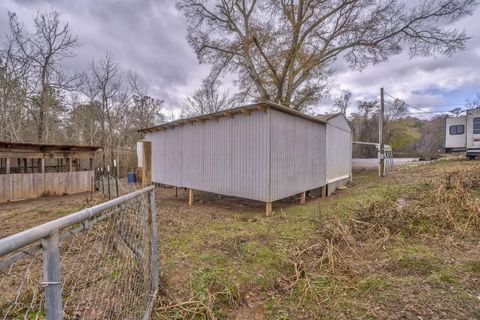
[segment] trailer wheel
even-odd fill
[[[474,155],[467,155],[467,158],[470,160],[475,160],[476,156]]]

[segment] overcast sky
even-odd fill
[[[124,70],[130,69],[137,72],[149,89],[149,94],[166,100],[168,104],[177,108],[199,85],[201,80],[208,72],[209,68],[205,65],[199,65],[193,52],[186,42],[186,25],[183,15],[174,8],[175,0],[140,1],[136,0],[83,0],[79,1],[65,0],[58,1],[12,0],[1,0],[0,5],[0,24],[1,36],[4,37],[7,31],[8,10],[16,12],[20,21],[29,26],[37,11],[55,9],[61,14],[61,18],[69,22],[80,43],[77,56],[66,62],[66,66],[73,71],[81,71],[87,68],[91,60],[101,58],[107,51],[111,52]],[[341,60],[336,62],[331,85],[333,96],[342,90],[350,90],[356,99],[366,99],[378,96],[379,88],[383,86],[388,93],[405,100],[412,105],[431,110],[448,110],[457,106],[461,107],[467,98],[475,96],[480,89],[480,12],[478,9],[474,15],[463,20],[460,24],[472,38],[468,44],[467,50],[451,57],[423,58],[408,59],[408,54],[402,54],[391,58],[388,62],[367,68],[361,72],[348,70]],[[328,97],[322,104],[320,111],[328,111],[330,103]]]

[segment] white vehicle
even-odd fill
[[[466,116],[455,117],[446,119],[445,134],[445,153],[465,151],[467,157],[472,159],[480,155],[480,109],[467,110]]]

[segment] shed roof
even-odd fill
[[[51,151],[70,151],[83,152],[81,151],[90,152],[95,151],[102,148],[98,146],[75,145],[67,144],[41,144],[25,142],[16,142],[0,141],[0,149],[3,149],[3,151],[9,150],[22,150],[46,152]]]
[[[204,115],[181,119],[149,128],[144,128],[137,131],[144,133],[158,131],[183,125],[187,123],[208,121],[217,119],[221,117],[230,117],[238,113],[250,113],[251,111],[258,110],[265,111],[269,108],[295,116],[324,125],[326,124],[326,120],[311,116],[308,115],[290,108],[285,107],[269,101],[262,101],[257,103],[238,107]]]
[[[323,114],[315,116],[317,118],[326,122],[331,119],[336,117],[342,115],[342,113],[334,113],[332,114]]]

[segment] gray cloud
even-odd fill
[[[206,75],[209,66],[199,65],[192,51],[185,40],[186,33],[184,16],[175,9],[174,1],[136,1],[132,0],[82,1],[16,1],[8,0],[0,5],[0,29],[6,30],[8,23],[7,9],[17,13],[20,21],[31,27],[31,21],[36,12],[54,9],[60,13],[63,20],[68,21],[79,41],[78,55],[66,62],[66,66],[76,72],[85,70],[93,59],[98,59],[104,56],[106,52],[111,52],[123,70],[129,70],[136,71],[150,90],[150,94],[157,96],[174,104],[178,104],[198,86],[202,77]]]
[[[130,69],[137,72],[152,94],[178,107],[199,85],[201,80],[208,72],[208,66],[198,64],[193,52],[186,42],[186,24],[183,15],[175,9],[175,0],[145,0],[141,1],[129,0],[76,1],[64,0],[27,0],[5,0],[0,3],[0,31],[0,37],[6,33],[7,23],[7,10],[15,11],[27,27],[31,25],[33,17],[38,10],[49,10],[54,9],[61,13],[63,19],[69,22],[80,43],[77,56],[66,62],[66,66],[73,71],[85,70],[93,59],[101,58],[106,52],[111,52],[125,71]],[[459,23],[459,27],[464,28],[472,38],[468,45],[468,49],[451,57],[424,57],[409,59],[408,54],[404,53],[391,58],[388,62],[369,67],[361,72],[349,70],[345,63],[340,59],[334,64],[335,72],[331,79],[332,96],[344,90],[352,91],[356,99],[365,99],[377,96],[380,87],[384,87],[394,95],[419,105],[423,104],[433,110],[436,104],[446,104],[449,93],[460,88],[467,87],[480,91],[480,74],[479,70],[480,54],[480,13],[477,9],[475,14]],[[328,96],[317,111],[327,111],[331,108],[332,98]],[[229,76],[229,86],[234,76]]]
[[[387,62],[369,67],[362,71],[351,71],[340,58],[335,64],[335,73],[332,79],[331,96],[339,95],[344,89],[352,92],[356,100],[378,98],[380,87],[383,87],[398,98],[404,99],[409,103],[427,110],[448,110],[448,105],[465,101],[473,92],[480,92],[480,22],[480,9],[472,15],[459,22],[458,28],[464,29],[471,38],[467,44],[466,50],[457,53],[450,57],[445,56],[429,57],[418,57],[410,58],[407,52],[391,57]],[[452,92],[463,89],[468,92],[466,96],[460,98],[456,96],[452,99]],[[323,103],[320,109],[325,110],[331,108],[332,99],[328,98]]]

